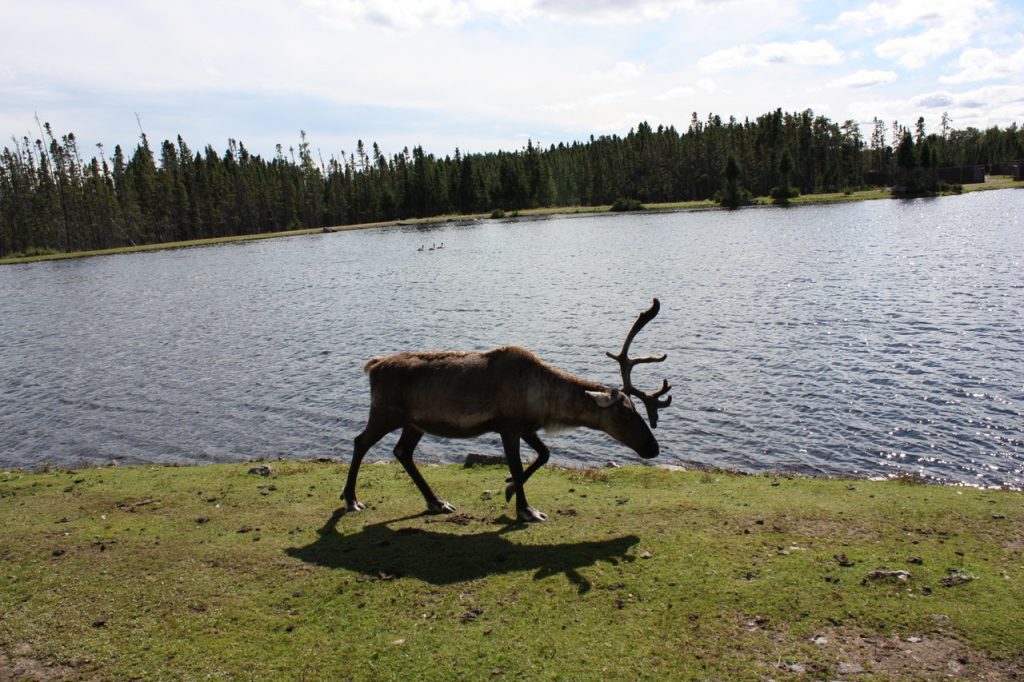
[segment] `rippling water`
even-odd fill
[[[511,342],[523,345],[565,370],[616,386],[617,367],[603,352],[617,349],[636,314],[658,295],[663,312],[634,342],[634,353],[668,352],[667,363],[636,368],[634,382],[651,390],[667,375],[676,399],[658,423],[663,463],[696,462],[743,469],[882,476],[909,471],[934,480],[981,485],[1024,486],[1024,191],[999,191],[938,199],[743,211],[591,216],[348,232],[201,248],[0,268],[0,466],[76,465],[111,461],[194,463],[280,457],[347,457],[367,414],[369,390],[361,367],[370,356],[408,349],[483,349]],[[555,461],[565,464],[640,461],[602,434],[580,430],[547,436]],[[417,452],[424,461],[455,461],[469,452],[501,453],[497,437],[452,442],[427,437]],[[389,458],[397,433],[371,450],[371,459]]]

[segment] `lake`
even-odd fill
[[[618,350],[634,317],[658,296],[663,311],[634,341],[632,354],[669,353],[666,363],[637,366],[633,383],[651,391],[667,376],[675,399],[656,429],[664,464],[699,463],[749,471],[880,477],[912,474],[943,483],[1024,487],[1024,192],[1006,190],[935,199],[724,211],[587,215],[342,232],[208,247],[0,267],[0,467],[78,466],[89,463],[206,463],[282,457],[347,459],[368,412],[369,386],[361,367],[371,356],[409,349],[482,349],[520,343],[562,369],[610,385],[619,385],[618,367],[604,352]],[[601,433],[580,430],[546,436],[554,462],[571,466],[638,463],[639,458]],[[427,436],[417,451],[421,462],[458,462],[469,452],[501,454],[498,437],[448,441]],[[371,450],[369,460],[390,458],[397,432]]]

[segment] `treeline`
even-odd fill
[[[387,157],[374,142],[368,150],[360,140],[354,152],[324,159],[301,132],[299,145],[285,151],[279,144],[273,159],[251,154],[242,143],[231,139],[223,153],[209,146],[195,153],[180,136],[153,149],[145,134],[128,154],[119,145],[109,156],[102,146],[86,161],[74,134],[57,135],[48,123],[40,127],[40,138],[15,138],[0,156],[0,256],[103,248],[427,216],[549,206],[604,205],[619,200],[658,202],[709,199],[722,189],[727,159],[734,158],[731,180],[756,195],[766,195],[780,182],[780,160],[787,157],[787,181],[803,195],[891,182],[908,157],[896,154],[909,135],[915,153],[933,166],[1001,163],[1024,157],[1024,131],[1018,127],[954,130],[944,115],[940,132],[926,133],[922,119],[911,129],[876,119],[866,135],[853,120],[838,124],[809,110],[790,114],[777,110],[749,120],[692,117],[685,131],[642,123],[625,136],[605,136],[544,148],[531,142],[518,151],[436,157],[418,146]]]

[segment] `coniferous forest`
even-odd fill
[[[749,120],[692,117],[685,131],[641,123],[625,136],[604,136],[543,147],[532,142],[517,151],[433,156],[418,146],[388,156],[374,143],[368,148],[359,140],[353,153],[324,156],[301,134],[297,147],[278,147],[273,159],[251,154],[241,142],[230,139],[223,153],[210,146],[194,152],[181,137],[154,147],[144,133],[130,152],[116,146],[111,154],[98,144],[96,154],[85,154],[73,133],[59,134],[48,123],[40,126],[40,138],[15,138],[0,156],[0,256],[94,249],[431,216],[546,207],[611,204],[616,201],[663,202],[710,199],[726,190],[764,196],[783,187],[804,194],[841,191],[873,184],[890,185],[911,168],[1003,163],[1024,157],[1024,128],[954,129],[944,115],[940,131],[925,131],[923,118],[912,128],[876,119],[866,132],[853,121],[838,124],[809,110],[790,114],[777,110]]]

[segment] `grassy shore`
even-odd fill
[[[243,241],[363,229],[418,225],[425,226],[452,222],[485,220],[491,215],[482,213],[465,215],[449,215],[348,225],[328,228],[315,228],[245,235],[123,247],[100,250],[52,253],[22,257],[0,258],[0,265],[36,262],[95,256],[112,255],[169,249],[199,247]],[[841,193],[830,193],[803,195],[790,201],[791,206],[885,199],[893,198],[888,189],[871,189]],[[511,212],[507,219],[527,218],[586,213],[607,213],[611,206],[574,206],[564,207],[527,209]],[[663,212],[711,209],[719,207],[712,200],[677,202],[644,205],[646,210]],[[964,192],[1017,188],[1024,188],[1024,181],[1014,181],[1007,176],[992,176],[985,183],[964,185]],[[758,206],[772,204],[770,197],[757,197],[754,202]]]
[[[1024,498],[1021,493],[933,486],[894,481],[832,480],[671,471],[646,467],[593,470],[541,470],[528,485],[532,503],[550,514],[547,524],[519,525],[501,493],[505,471],[502,467],[424,467],[425,476],[460,511],[451,515],[423,515],[423,501],[399,465],[367,465],[359,482],[366,511],[342,515],[337,497],[347,467],[335,463],[271,462],[269,477],[248,472],[253,465],[115,467],[40,473],[0,472],[0,679],[293,679],[410,680],[679,679],[1012,680],[1024,674]]]

